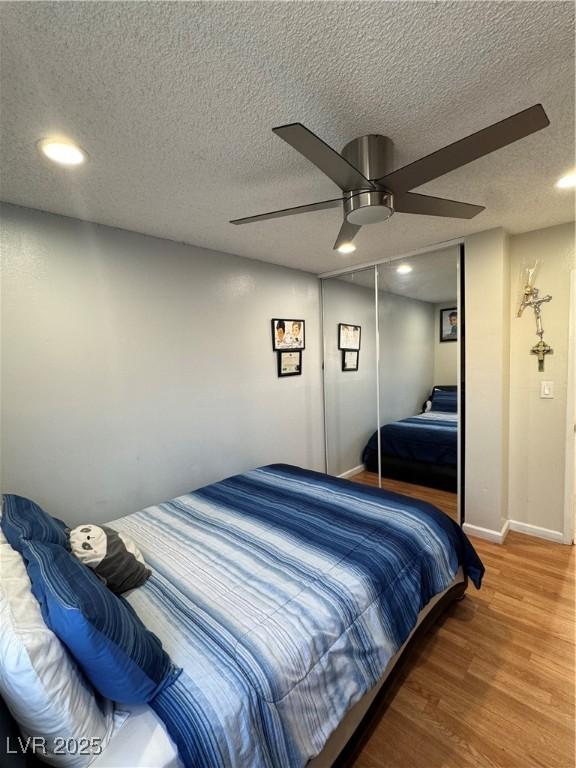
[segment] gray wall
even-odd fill
[[[330,474],[339,475],[361,465],[361,455],[366,442],[377,427],[376,349],[375,308],[374,289],[333,277],[324,281],[325,382],[327,449],[327,470]],[[361,325],[361,347],[359,359],[359,371],[341,371],[341,352],[338,348],[338,323]],[[372,279],[368,275],[367,284]]]
[[[279,460],[317,469],[324,469],[319,318],[319,281],[312,275],[215,252],[7,205],[2,208],[3,298],[2,395],[2,490],[27,495],[70,523],[108,520],[248,468]],[[271,344],[270,319],[276,315],[306,319],[306,349],[303,355],[303,376],[278,379]]]
[[[379,297],[380,377],[380,422],[384,424],[411,416],[419,412],[433,385],[434,367],[434,305],[427,302],[420,301],[381,291]]]

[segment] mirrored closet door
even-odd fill
[[[327,473],[348,478],[364,470],[362,458],[368,436],[375,432],[378,426],[377,345],[377,312],[375,267],[357,271],[323,281],[324,379],[326,457]]]
[[[459,426],[458,407],[461,379],[460,362],[461,334],[459,289],[461,253],[459,245],[403,259],[394,259],[367,269],[323,279],[324,367],[327,472],[429,501],[440,507],[456,520],[460,518],[458,499],[459,475]]]

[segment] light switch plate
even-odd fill
[[[540,398],[549,399],[554,397],[554,381],[541,381],[540,390]]]

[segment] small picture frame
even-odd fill
[[[272,328],[272,342],[274,351],[292,350],[301,350],[305,349],[305,321],[301,319],[287,319],[275,318],[271,320]]]
[[[302,371],[302,353],[300,350],[292,351],[283,351],[285,350],[277,352],[278,364],[278,377],[283,377],[301,375]]]
[[[338,328],[338,348],[342,350],[360,351],[361,327],[362,326],[349,324],[339,323]]]
[[[440,310],[440,320],[439,324],[440,332],[439,342],[454,342],[458,340],[458,311],[456,307],[451,308],[445,308]]]
[[[342,371],[358,371],[359,361],[359,350],[342,350]]]

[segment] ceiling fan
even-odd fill
[[[386,220],[395,212],[469,219],[484,210],[484,206],[476,205],[414,193],[409,191],[436,178],[548,126],[549,120],[541,104],[537,104],[394,171],[390,171],[393,141],[385,136],[373,134],[359,137],[347,143],[340,154],[300,123],[294,123],[274,128],[273,132],[312,162],[340,188],[344,195],[337,198],[234,220],[229,222],[238,225],[343,206],[344,220],[333,248],[345,251],[355,250],[351,242],[362,226]]]

